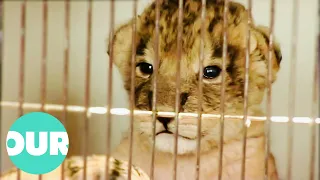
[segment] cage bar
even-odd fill
[[[309,178],[310,180],[314,180],[315,178],[315,168],[316,148],[316,143],[317,145],[316,138],[316,129],[317,127],[315,121],[318,116],[319,102],[319,77],[319,53],[317,50],[316,53],[314,68],[313,85],[312,107],[312,112],[311,117],[312,121],[310,125],[310,137],[311,141],[310,146],[310,169]],[[319,46],[319,41],[316,45],[316,49],[318,50]]]
[[[266,110],[267,118],[265,131],[266,133],[265,150],[266,148],[265,157],[265,180],[268,180],[269,177],[268,172],[269,167],[268,166],[268,162],[270,151],[270,127],[271,109],[271,99],[272,91],[271,87],[272,83],[272,61],[274,37],[273,38],[274,24],[275,4],[275,0],[271,0],[270,18],[270,22],[269,27],[270,28],[269,37],[268,63],[267,64],[268,69],[267,74],[267,79],[266,83],[267,87],[267,108]]]
[[[248,107],[248,100],[249,82],[249,78],[250,58],[250,45],[251,35],[250,28],[252,25],[252,19],[251,15],[252,11],[252,0],[249,0],[247,1],[248,5],[247,14],[248,18],[247,25],[246,44],[246,48],[245,52],[246,56],[245,63],[245,74],[244,81],[245,79],[244,86],[244,105],[243,114],[244,112],[243,119],[243,140],[242,153],[241,172],[241,180],[245,180],[246,165],[245,163],[246,157],[247,131],[247,127]]]
[[[219,158],[218,165],[219,169],[218,174],[218,179],[221,180],[222,176],[222,172],[223,154],[223,148],[224,134],[225,108],[225,85],[226,67],[226,63],[228,51],[228,32],[227,34],[228,26],[228,16],[229,4],[229,0],[224,0],[224,4],[223,21],[223,41],[222,68],[222,75],[221,73],[222,80],[221,87],[220,106],[220,116],[221,114],[220,121],[220,133],[219,152]]]
[[[293,3],[293,11],[292,18],[293,16],[292,27],[292,34],[291,55],[290,72],[289,97],[289,106],[288,110],[289,114],[288,113],[289,120],[288,125],[288,154],[287,159],[288,157],[287,166],[287,180],[291,180],[292,176],[292,170],[293,142],[293,124],[292,120],[294,116],[295,108],[296,102],[295,104],[296,88],[296,71],[297,53],[298,33],[298,6],[299,2],[298,0],[294,0]]]
[[[42,40],[42,50],[41,69],[41,73],[40,90],[41,88],[40,95],[41,107],[41,111],[45,111],[44,106],[46,103],[46,89],[47,71],[47,40],[48,22],[48,7],[47,0],[43,0],[43,4],[42,8],[43,12],[43,19],[42,17],[43,22]]]
[[[314,122],[317,116],[317,109],[319,105],[317,102],[318,98],[318,91],[319,91],[316,83],[314,83],[312,107],[312,121],[310,125],[310,135],[311,139],[310,148],[310,169],[309,178],[310,180],[314,180],[315,178],[315,166],[316,148],[316,143],[317,145],[316,138],[316,126],[315,122]],[[314,80],[315,82],[318,81],[318,73],[319,73],[317,69],[318,68],[316,64],[315,69],[314,76]]]
[[[198,180],[200,179],[200,161],[201,141],[201,130],[202,114],[202,110],[203,82],[203,70],[204,54],[204,50],[205,30],[206,10],[206,0],[202,0],[201,9],[201,24],[200,45],[199,64],[199,75],[198,80],[199,78],[198,91],[199,91],[198,96],[198,110],[197,129],[197,140],[196,159],[196,175],[195,179]]]
[[[3,72],[2,70],[3,64],[3,54],[4,30],[3,26],[4,12],[4,4],[2,0],[0,2],[0,14],[2,18],[0,20],[0,28],[1,32],[0,37],[1,35],[0,46],[0,75],[2,76]],[[3,129],[2,120],[2,108],[0,105],[0,140],[2,140],[2,127]],[[0,100],[2,100],[2,77],[0,79]],[[0,160],[0,172],[2,172],[2,163]],[[2,159],[2,150],[0,150],[0,159]],[[0,147],[1,148],[2,148],[2,144]],[[1,176],[0,178],[1,180]]]
[[[111,0],[110,3],[110,13],[109,34],[109,60],[107,78],[107,100],[106,98],[107,104],[107,111],[106,118],[107,128],[106,126],[107,131],[106,138],[106,155],[105,176],[106,180],[109,180],[109,160],[110,154],[111,134],[111,124],[112,118],[111,114],[112,100],[112,90],[113,80],[112,82],[113,72],[114,49],[113,42],[114,33],[115,15],[115,10],[114,12],[115,6],[115,0]]]
[[[316,179],[315,174],[316,167],[315,163],[316,153],[316,143],[317,145],[316,138],[316,133],[317,127],[319,127],[320,126],[316,124],[317,118],[318,116],[319,118],[319,102],[320,98],[319,94],[320,78],[320,72],[319,74],[320,66],[320,49],[319,28],[318,31],[317,36],[316,49],[314,71],[313,87],[312,106],[312,112],[311,117],[312,119],[310,137],[311,135],[311,142],[310,147],[311,145],[310,152],[310,172],[309,179],[312,180]],[[320,178],[320,174],[319,167],[318,168],[318,179]],[[320,148],[318,151],[318,156],[319,154],[320,150]],[[318,28],[319,26],[319,19],[318,21]],[[320,162],[318,160],[318,167]],[[318,146],[319,147],[319,143]]]
[[[183,0],[179,0],[178,18],[178,22],[177,47],[177,58],[176,77],[176,87],[175,106],[175,110],[176,114],[175,115],[175,126],[176,130],[174,134],[175,135],[174,140],[175,138],[174,145],[174,150],[173,169],[173,180],[177,180],[177,156],[178,144],[179,124],[180,100],[181,88],[181,67],[182,49],[182,45],[183,25]]]
[[[64,55],[63,74],[63,89],[62,100],[63,108],[61,121],[66,128],[67,124],[67,114],[68,98],[68,94],[69,74],[69,58],[70,38],[70,4],[69,0],[66,0],[65,3],[65,17],[64,21],[65,29],[65,40],[66,46],[64,50]],[[65,163],[64,160],[61,166],[61,180],[64,180],[65,178],[65,171],[64,167]]]
[[[153,65],[154,71],[153,76],[153,80],[152,85],[153,83],[152,103],[152,118],[153,122],[152,137],[153,140],[152,151],[150,174],[150,179],[153,180],[154,178],[154,171],[155,151],[155,147],[156,141],[155,137],[156,133],[156,129],[157,111],[157,79],[159,63],[159,36],[159,31],[160,11],[160,0],[156,0],[155,3],[156,3],[155,12],[156,16],[155,17],[155,39],[154,44],[155,56],[154,67]]]
[[[316,76],[315,80],[316,88],[317,88],[314,92],[316,93],[316,97],[314,99],[315,103],[313,104],[315,109],[314,114],[315,118],[314,122],[318,128],[318,133],[319,133],[319,125],[317,124],[317,120],[319,116],[320,111],[316,112],[318,111],[316,109],[320,110],[320,102],[319,104],[320,98],[319,94],[320,78],[320,42],[320,33],[318,28],[317,41],[316,59],[315,67],[316,69]],[[318,174],[318,180],[320,177],[320,173],[319,168],[320,162],[319,158],[320,158],[319,139],[318,140],[318,171],[317,176]],[[314,140],[315,142],[313,143],[317,143],[315,138]],[[319,134],[318,134],[318,138],[319,138]],[[318,9],[320,7],[319,5]],[[313,167],[314,169],[316,168],[314,167]],[[319,10],[318,13],[320,12]],[[319,20],[318,23],[319,25]],[[317,102],[318,100],[318,104]],[[311,167],[312,169],[312,166]]]
[[[25,45],[26,27],[26,5],[27,1],[25,0],[22,2],[21,3],[21,22],[20,27],[21,31],[20,42],[20,53],[19,72],[19,100],[18,113],[18,117],[22,116],[23,114],[23,106],[22,108],[24,101],[24,86],[25,80],[24,82],[25,68]],[[17,180],[20,180],[21,178],[21,172],[17,167]]]
[[[86,54],[85,75],[85,91],[84,104],[85,108],[84,119],[84,135],[83,156],[84,162],[83,173],[83,179],[86,180],[87,178],[87,160],[88,150],[89,122],[89,116],[90,114],[88,110],[90,105],[90,87],[91,67],[91,47],[92,27],[92,0],[89,0],[88,4],[87,25],[87,41],[86,45],[87,45],[86,50]]]
[[[47,74],[47,40],[48,22],[48,7],[47,0],[43,0],[42,5],[42,9],[43,13],[42,22],[43,27],[42,28],[42,50],[41,69],[40,90],[41,111],[43,112],[45,111],[44,106],[46,103],[46,92]],[[42,178],[42,174],[38,175],[38,179],[41,180]]]
[[[136,50],[136,45],[137,21],[136,23],[137,17],[137,0],[134,0],[133,3],[133,14],[132,33],[132,47],[131,66],[131,75],[130,94],[130,123],[129,136],[130,134],[129,141],[129,148],[128,173],[128,180],[131,180],[132,168],[131,169],[132,164],[132,160],[133,142],[133,138],[134,132],[133,134],[134,128],[134,117],[135,97],[135,78]]]

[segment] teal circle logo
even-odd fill
[[[54,170],[62,164],[68,152],[69,144],[69,139],[65,128],[59,120],[53,116],[49,114],[41,112],[33,112],[24,115],[17,119],[10,128],[6,140],[6,148],[10,159],[15,166],[21,170],[27,173],[39,175],[48,173]]]

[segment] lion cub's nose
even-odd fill
[[[167,125],[173,120],[173,118],[161,117],[157,117],[158,121],[162,123],[165,129],[167,129]]]

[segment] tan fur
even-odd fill
[[[232,115],[242,115],[244,99],[244,77],[245,73],[247,17],[246,10],[241,4],[230,2],[228,16],[228,56],[226,61],[225,102],[225,114]],[[177,44],[178,0],[163,0],[160,5],[159,68],[157,79],[157,111],[174,111],[176,86]],[[184,4],[181,71],[181,92],[188,94],[186,102],[181,105],[181,112],[192,112],[197,113],[198,105],[198,79],[200,54],[201,14],[201,0],[186,0]],[[249,83],[248,110],[249,115],[260,116],[264,115],[260,106],[266,87],[269,46],[268,41],[268,28],[253,24],[251,27]],[[206,9],[204,51],[204,60],[203,67],[210,65],[216,65],[222,68],[223,32],[223,15],[224,3],[208,0]],[[218,149],[220,134],[220,128],[219,119],[202,120],[201,141],[201,179],[212,179],[217,178]],[[182,118],[179,122],[179,144],[185,144],[178,148],[178,160],[182,162],[178,163],[178,179],[194,179],[194,172],[195,164],[189,164],[194,160],[196,152],[195,145],[197,137],[197,119]],[[145,62],[155,65],[155,51],[154,47],[155,35],[155,3],[151,3],[137,19],[137,37],[136,41],[137,53],[137,62]],[[223,168],[223,179],[237,179],[240,175],[233,166],[240,169],[241,161],[242,134],[243,130],[242,121],[225,119],[224,150],[227,156],[234,153],[234,157],[225,160]],[[248,129],[247,139],[253,152],[248,154],[246,179],[262,179],[264,171],[264,123],[253,121]],[[130,93],[131,44],[132,28],[131,21],[117,29],[113,40],[114,56],[114,62],[121,73],[126,90]],[[135,121],[134,152],[134,164],[143,168],[149,173],[152,142],[152,116],[148,117],[136,117]],[[156,180],[171,176],[173,154],[173,134],[164,134],[156,136]],[[202,113],[219,114],[220,108],[222,80],[221,75],[214,79],[204,79],[203,84]],[[151,110],[150,102],[152,102],[153,84],[154,73],[149,76],[142,76],[137,66],[135,82],[136,109],[143,110]],[[272,82],[276,81],[276,75],[280,68],[281,56],[280,46],[276,43],[273,47],[272,62]],[[115,157],[125,160],[128,158],[128,139],[125,139],[114,153]],[[269,168],[271,174],[276,174],[275,163],[271,154]],[[174,133],[176,128],[173,120],[168,126],[168,130]],[[156,133],[165,129],[157,120],[156,125]],[[182,170],[182,166],[189,166],[189,170]],[[272,179],[278,179],[275,175]]]

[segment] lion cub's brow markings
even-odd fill
[[[150,37],[149,35],[145,35],[141,37],[136,49],[136,55],[142,56],[145,55],[144,49],[145,50],[147,46],[148,41],[149,43]]]
[[[141,56],[145,55],[144,49],[145,51],[146,48],[146,42],[147,44],[146,40],[141,38],[136,49],[136,55],[140,55]]]
[[[165,52],[170,52],[175,45],[176,39],[175,35],[177,34],[177,12],[179,4],[178,0],[164,0],[161,5],[160,10],[160,37],[162,42],[161,49]],[[195,21],[199,18],[200,14],[201,4],[201,0],[191,0],[183,2],[184,9],[183,22],[183,34],[185,38],[182,43],[187,47],[182,48],[185,50],[185,48],[189,49],[194,43],[195,33],[193,31],[200,33],[200,29],[193,30]],[[153,33],[155,18],[155,2],[150,7],[146,9],[142,16],[142,25],[140,30],[140,34],[141,38],[138,44],[137,49],[137,55],[143,56],[148,43],[150,39],[151,39],[149,35]],[[207,30],[210,34],[213,33],[215,25],[223,20],[224,1],[208,0],[206,8],[214,14],[209,15],[209,24]],[[231,23],[237,24],[239,18],[237,18],[242,12],[244,9],[236,3],[230,3],[229,8],[229,12],[231,16]]]
[[[239,48],[236,46],[232,45],[228,45],[227,49],[228,55],[231,61],[235,60],[238,54]],[[212,58],[221,58],[223,55],[223,47],[220,43],[219,45],[216,45],[213,49]]]

